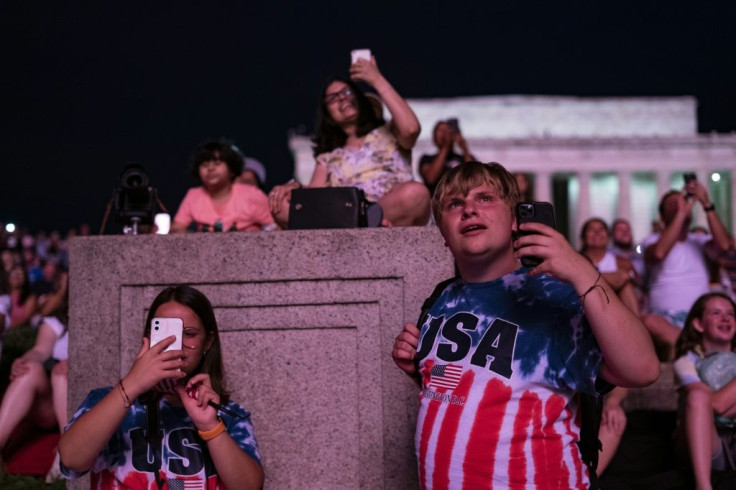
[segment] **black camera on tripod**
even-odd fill
[[[150,185],[148,176],[141,165],[134,163],[127,163],[120,173],[117,186],[113,192],[112,202],[116,222],[126,227],[132,227],[131,234],[138,234],[138,225],[152,225],[157,201],[157,190]]]

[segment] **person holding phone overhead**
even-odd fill
[[[623,305],[592,264],[573,249],[562,234],[544,224],[530,221],[517,226],[524,234],[515,239],[518,190],[515,178],[499,163],[466,162],[448,171],[439,183],[432,200],[433,215],[445,241],[453,255],[459,275],[440,294],[421,325],[406,324],[394,343],[392,355],[396,365],[420,384],[420,407],[415,438],[421,488],[588,488],[589,474],[576,441],[580,439],[578,393],[595,394],[611,384],[631,387],[648,385],[658,378],[659,366],[648,333],[637,317]],[[519,264],[519,259],[532,256],[541,260],[532,270]]]
[[[425,225],[429,217],[429,193],[421,183],[413,181],[410,162],[411,151],[420,132],[420,123],[408,104],[379,71],[375,57],[368,59],[359,56],[350,67],[350,78],[331,77],[321,92],[317,115],[317,130],[313,140],[316,165],[308,187],[327,187],[354,186],[363,190],[367,200],[378,203],[382,209],[384,218],[391,224],[397,226]],[[269,195],[269,206],[276,221],[283,229],[288,226],[289,204],[292,190],[302,186],[297,181],[273,187]],[[355,82],[364,82],[375,89],[392,116],[392,120],[387,123],[374,111],[371,102]]]
[[[729,248],[729,236],[705,187],[691,174],[685,174],[685,185],[682,190],[670,190],[660,199],[659,212],[664,228],[662,232],[652,234],[643,241],[642,246],[648,281],[647,288],[649,296],[649,313],[644,316],[645,323],[660,350],[660,357],[665,361],[673,360],[675,342],[679,336],[690,308],[701,295],[708,292],[709,286],[708,261],[716,259],[718,255]],[[700,205],[705,213],[711,235],[690,233],[691,215],[696,204]]]
[[[459,122],[457,118],[451,118],[447,120],[441,120],[436,123],[433,132],[433,141],[439,152],[430,155],[426,154],[421,156],[419,162],[419,172],[432,195],[437,184],[446,171],[462,163],[475,160],[475,158],[470,152],[468,145],[459,128]],[[455,152],[456,144],[461,153]]]
[[[91,470],[91,488],[107,489],[118,488],[183,488],[236,489],[257,489],[263,487],[264,475],[249,413],[230,399],[225,383],[220,341],[213,309],[207,298],[199,291],[188,286],[173,286],[165,289],[156,297],[150,307],[141,349],[129,372],[113,386],[93,390],[73,416],[59,442],[62,475],[71,480]],[[172,335],[149,349],[153,318],[179,318],[183,324],[182,350],[166,350],[176,339]],[[171,379],[177,380],[171,390],[164,381]],[[223,408],[219,414],[213,404]]]

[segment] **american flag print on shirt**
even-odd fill
[[[415,440],[420,487],[424,489],[586,489],[589,483],[588,469],[581,459],[576,442],[579,438],[579,415],[575,399],[576,392],[593,393],[602,357],[573,288],[549,276],[527,276],[525,267],[490,283],[466,284],[459,280],[449,286],[430,310],[428,320],[421,328],[417,356],[423,386]]]
[[[189,479],[185,480],[175,479],[168,479],[167,482],[169,490],[205,490],[204,481],[198,478],[196,479]]]
[[[461,375],[463,370],[462,366],[451,365],[436,365],[432,367],[430,374],[429,387],[440,388],[454,389],[460,380]]]

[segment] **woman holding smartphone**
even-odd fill
[[[367,199],[380,205],[385,219],[395,226],[425,225],[429,217],[429,193],[423,184],[413,181],[410,162],[411,149],[415,144],[421,128],[418,119],[408,104],[382,75],[377,66],[374,56],[369,59],[358,59],[350,66],[350,79],[334,77],[329,80],[321,94],[317,117],[317,131],[313,141],[316,166],[308,187],[354,186],[363,190]],[[291,191],[302,186],[297,181],[274,187],[269,196],[269,205],[276,222],[283,227],[287,226]],[[388,124],[373,108],[369,99],[354,82],[363,82],[374,88],[391,114],[392,119]]]
[[[150,488],[155,481],[160,489],[167,483],[171,489],[177,480],[180,488],[197,481],[204,488],[259,489],[263,484],[264,476],[249,413],[231,400],[225,386],[220,340],[212,305],[201,292],[188,286],[168,287],[155,298],[150,308],[141,349],[129,372],[114,386],[93,390],[75,414],[59,443],[62,474],[72,480],[91,470],[93,488],[117,488],[117,484],[133,488]],[[176,340],[172,336],[150,348],[150,324],[154,317],[179,318],[183,321],[182,350],[164,350]],[[166,389],[166,380],[176,379],[172,390]],[[209,402],[220,405],[224,408],[221,415]]]

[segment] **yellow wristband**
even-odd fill
[[[198,430],[198,433],[201,439],[208,441],[213,439],[217,437],[227,430],[223,420],[218,418],[219,422],[215,427],[209,430],[205,431]]]

